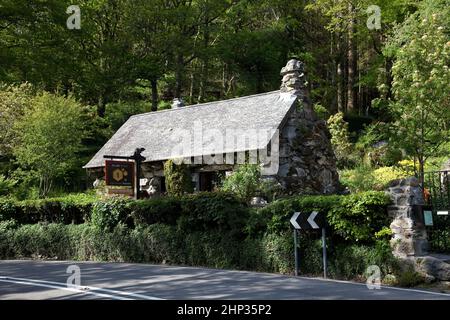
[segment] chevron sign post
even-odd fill
[[[292,225],[293,225],[295,229],[299,230],[320,229],[323,224],[322,218],[321,217],[317,211],[314,211],[309,214],[302,214],[299,212],[295,212],[291,218],[290,221]]]
[[[299,212],[294,212],[290,220],[290,222],[294,228],[294,245],[295,267],[295,275],[298,276],[299,265],[298,250],[298,230],[313,230],[322,229],[322,236],[323,258],[323,262],[324,278],[328,277],[327,276],[327,264],[326,247],[326,243],[325,222],[323,216],[316,211],[311,211],[313,212],[307,214]]]

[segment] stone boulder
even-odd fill
[[[425,275],[431,276],[440,281],[450,281],[450,264],[440,259],[430,256],[426,256],[422,257],[415,257],[415,267],[416,271]]]

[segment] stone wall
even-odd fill
[[[393,233],[391,244],[395,256],[402,258],[425,255],[428,248],[427,235],[423,219],[421,206],[424,204],[423,194],[419,182],[416,178],[408,178],[391,181],[388,191],[393,204],[388,207],[388,212],[389,216],[392,220],[390,227]]]
[[[281,71],[283,78],[280,90],[282,94],[293,94],[298,96],[296,107],[290,114],[286,122],[280,131],[280,166],[277,179],[288,194],[328,194],[337,193],[342,191],[336,167],[336,159],[330,141],[330,135],[324,120],[318,119],[309,100],[305,85],[304,66],[299,60],[290,60]]]
[[[423,219],[422,208],[424,204],[423,194],[419,182],[416,178],[406,178],[392,181],[388,191],[392,201],[393,205],[388,207],[388,213],[392,220],[390,227],[393,233],[391,244],[394,256],[399,257],[400,266],[403,271],[413,270],[419,273],[426,282],[441,281],[450,281],[450,257],[445,255],[429,254],[428,249],[427,235]]]

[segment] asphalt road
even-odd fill
[[[27,261],[0,261],[0,300],[21,299],[31,299],[35,300],[50,299],[58,300],[75,299],[115,299],[119,300],[134,299],[253,299],[257,300],[274,299],[380,299],[384,300],[411,299],[450,299],[450,295],[419,290],[386,287],[376,290],[367,288],[365,284],[310,278],[284,276],[275,274],[223,270],[200,268],[139,264],[53,261]],[[71,264],[80,267],[80,286],[67,286],[67,279],[74,274],[65,272]]]

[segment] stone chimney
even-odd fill
[[[297,99],[296,105],[291,110],[281,131],[280,138],[279,170],[276,178],[287,194],[326,194],[339,193],[341,188],[336,167],[336,159],[330,141],[330,136],[326,126],[326,122],[317,117],[308,96],[303,62],[291,58],[281,70],[282,82],[280,89],[280,95],[295,95]]]
[[[286,66],[282,68],[280,73],[282,77],[282,83],[280,89],[281,93],[290,93],[302,97],[305,86],[304,71],[304,67],[303,63],[295,59],[292,59],[287,62]]]
[[[172,109],[176,109],[179,108],[184,107],[184,103],[182,99],[180,98],[174,98],[172,102],[172,106],[171,104]]]

